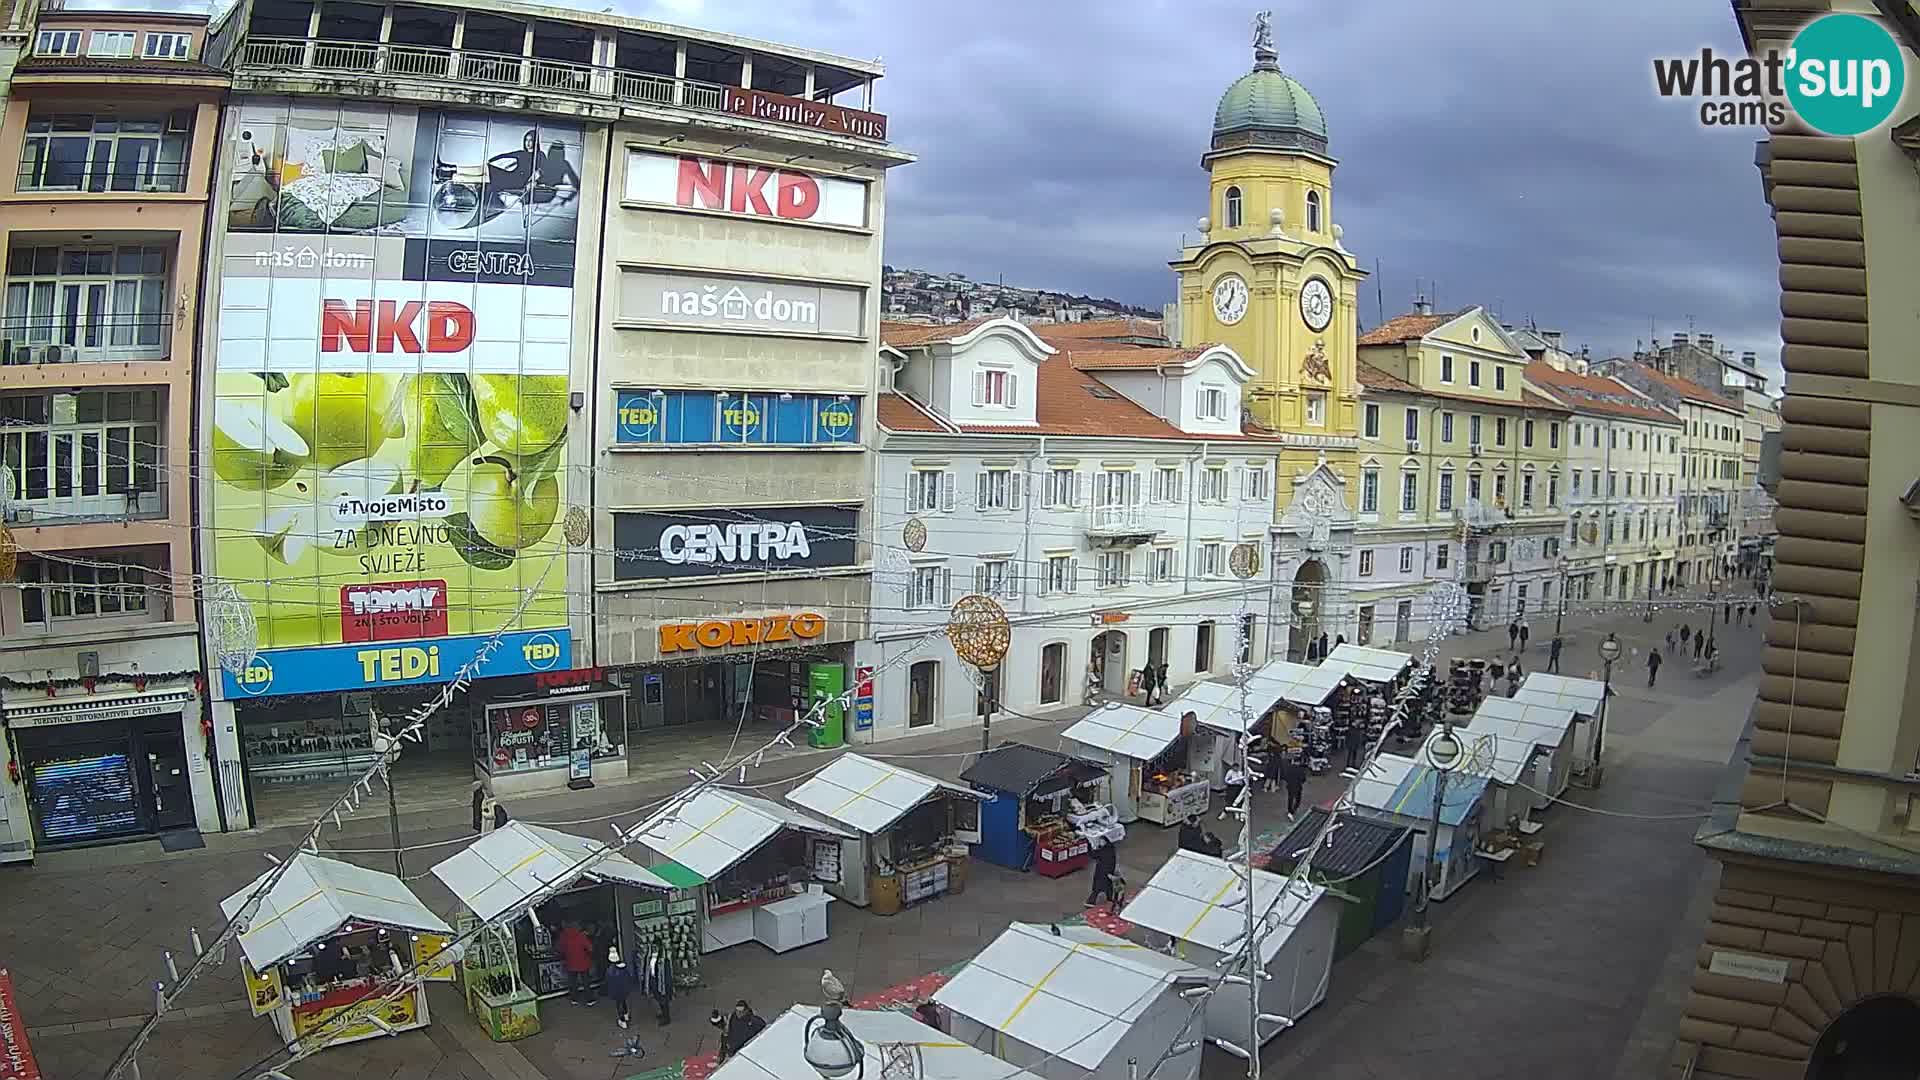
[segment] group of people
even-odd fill
[[[1135,677],[1144,696],[1144,705],[1150,708],[1165,703],[1169,694],[1168,675],[1168,663],[1162,662],[1156,665],[1149,663],[1135,673]]]
[[[1313,663],[1326,659],[1332,650],[1347,643],[1343,635],[1338,635],[1330,642],[1327,634],[1323,632],[1318,638],[1309,641],[1306,654],[1306,662]]]
[[[671,1006],[676,990],[671,958],[660,951],[650,949],[634,963],[629,963],[616,944],[608,944],[605,950],[604,991],[614,1006],[618,1026],[625,1030],[630,1024],[630,996],[637,992],[646,996],[655,1005],[657,1022],[663,1026],[671,1023]],[[594,958],[598,950],[593,936],[577,922],[568,921],[554,936],[554,947],[568,976],[570,1001],[575,1005],[596,1006]]]

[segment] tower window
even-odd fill
[[[1306,196],[1306,206],[1307,228],[1308,232],[1317,233],[1321,231],[1322,206],[1320,196],[1317,191],[1309,191]]]
[[[1224,192],[1223,218],[1226,228],[1240,228],[1243,222],[1243,200],[1241,190],[1236,186],[1231,186]]]

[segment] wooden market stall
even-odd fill
[[[1251,684],[1280,697],[1283,706],[1269,722],[1269,745],[1318,774],[1331,770],[1345,731],[1330,704],[1347,685],[1343,669],[1331,664],[1307,665],[1279,659],[1264,666],[1251,676]]]
[[[1181,991],[1206,984],[1212,971],[1086,926],[1049,926],[1015,922],[933,994],[933,1001],[949,1013],[951,1037],[1051,1080],[1131,1080],[1159,1061],[1154,1080],[1196,1080],[1203,1055],[1197,1045],[1169,1055],[1169,1048],[1182,1041],[1192,1010]]]
[[[1415,662],[1411,655],[1396,651],[1352,644],[1340,644],[1333,649],[1322,665],[1339,669],[1345,676],[1376,685],[1389,684],[1400,678]]]
[[[1436,772],[1426,764],[1393,753],[1377,755],[1374,765],[1354,782],[1353,803],[1378,818],[1411,830],[1415,834],[1409,887],[1417,887],[1427,864],[1435,796]],[[1455,770],[1447,779],[1436,849],[1438,878],[1430,895],[1434,900],[1443,900],[1481,871],[1483,863],[1476,855],[1483,832],[1490,830],[1486,778],[1463,770]]]
[[[432,872],[481,923],[527,907],[535,894],[571,875],[564,888],[533,908],[534,918],[514,918],[501,940],[475,950],[462,967],[470,1011],[497,1042],[526,1036],[540,1030],[536,1001],[566,994],[570,981],[554,944],[554,935],[569,924],[577,926],[592,940],[596,980],[605,976],[599,965],[610,946],[637,960],[640,955],[629,914],[636,903],[659,899],[674,891],[672,883],[619,853],[598,858],[585,873],[575,869],[599,851],[601,843],[550,828],[512,821],[433,867]]]
[[[1534,810],[1544,810],[1570,787],[1576,753],[1576,714],[1572,708],[1492,696],[1483,701],[1467,724],[1470,730],[1479,731],[1496,722],[1515,737],[1531,738],[1543,751],[1533,776],[1527,780]]]
[[[844,1008],[838,1019],[848,1033],[863,1044],[868,1076],[908,1075],[920,1080],[1042,1080],[1033,1073],[1010,1069],[1006,1063],[928,1026],[910,1013],[890,1009],[868,1010]],[[810,1024],[821,1012],[816,1006],[794,1005],[768,1023],[767,1028],[710,1074],[710,1080],[810,1080],[820,1073],[806,1061],[804,1052]],[[883,1047],[910,1051],[914,1067],[912,1072],[898,1073],[897,1062],[877,1060]]]
[[[1587,775],[1593,768],[1595,744],[1598,737],[1597,722],[1605,692],[1605,684],[1599,680],[1534,672],[1526,677],[1513,701],[1567,708],[1575,712],[1575,733],[1572,742],[1571,772],[1575,775]]]
[[[1034,869],[1046,876],[1063,876],[1087,864],[1091,846],[1086,830],[1098,829],[1112,843],[1125,834],[1122,826],[1100,827],[1098,810],[1111,817],[1111,809],[1100,802],[1108,771],[1105,766],[1056,752],[1009,741],[977,758],[959,777],[974,790],[993,797],[980,808],[980,841],[972,847],[975,857],[1014,870]]]
[[[1261,940],[1260,961],[1268,977],[1257,981],[1259,1011],[1296,1020],[1324,1000],[1329,986],[1341,918],[1341,903],[1322,885],[1255,869],[1252,899],[1253,913],[1271,928]],[[1246,939],[1247,911],[1240,868],[1214,856],[1177,849],[1147,883],[1134,893],[1121,915],[1127,922],[1162,939],[1151,944],[1171,943],[1174,955],[1212,971]],[[1247,985],[1223,984],[1206,1000],[1205,1035],[1211,1041],[1251,1052],[1281,1032],[1279,1025],[1264,1026],[1256,1037],[1252,1030]]]
[[[305,852],[295,855],[277,882],[250,908],[250,897],[274,871],[270,871],[220,903],[223,914],[247,926],[237,937],[242,953],[242,971],[254,1016],[269,1015],[279,1036],[288,1043],[311,1037],[333,1045],[423,1028],[431,1021],[423,982],[391,1000],[382,1000],[387,985],[421,961],[431,959],[445,947],[452,930],[412,894],[397,876]],[[451,964],[434,973],[436,978],[451,978]]]
[[[842,845],[853,833],[767,799],[712,787],[681,804],[670,804],[642,825],[637,839],[658,858],[698,875],[703,916],[701,951],[711,952],[754,940],[780,953],[827,937],[827,908],[833,898],[821,888],[843,882]]]
[[[828,891],[848,902],[889,916],[915,903],[964,888],[969,844],[981,842],[981,793],[853,753],[844,754],[786,795],[787,800],[853,832],[855,837],[842,842],[841,881],[827,886]]]
[[[1532,819],[1534,797],[1528,786],[1546,755],[1534,740],[1532,728],[1519,728],[1505,721],[1482,717],[1474,728],[1454,727],[1453,732],[1466,753],[1454,773],[1455,780],[1462,775],[1480,776],[1488,782],[1479,845],[1483,857],[1505,862],[1511,851],[1542,827]],[[1438,738],[1441,732],[1435,731],[1428,739]]]
[[[1160,710],[1178,719],[1189,740],[1189,768],[1203,777],[1214,791],[1228,787],[1228,776],[1243,766],[1242,743],[1248,733],[1275,732],[1271,716],[1283,702],[1277,682],[1248,681],[1244,701],[1240,686],[1217,682],[1197,682]],[[1292,719],[1289,715],[1280,722],[1280,737],[1287,736]]]
[[[1076,755],[1106,764],[1110,768],[1108,789],[1117,819],[1123,824],[1142,819],[1164,826],[1178,824],[1190,816],[1208,812],[1212,790],[1207,777],[1189,768],[1189,747],[1193,741],[1176,714],[1114,702],[1094,710],[1062,732],[1062,737]]]
[[[1343,815],[1337,828],[1313,853],[1306,879],[1335,887],[1344,901],[1334,959],[1340,959],[1398,920],[1405,907],[1411,863],[1412,835],[1409,829],[1357,812]],[[1276,873],[1289,874],[1320,836],[1330,811],[1312,807],[1303,812],[1270,855],[1269,867]]]

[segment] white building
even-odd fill
[[[1566,440],[1568,517],[1564,548],[1567,599],[1588,600],[1645,598],[1677,579],[1676,554],[1678,539],[1676,504],[1680,473],[1681,418],[1616,380],[1564,370],[1544,361],[1529,365],[1525,375],[1530,386],[1575,410]]]
[[[997,319],[944,326],[885,326],[872,535],[877,577],[870,639],[859,646],[857,667],[874,670],[871,710],[856,709],[855,741],[874,741],[919,730],[979,723],[974,678],[941,635],[953,601],[974,591],[996,597],[1011,616],[1012,643],[992,697],[1008,710],[1026,712],[1124,695],[1131,675],[1147,664],[1163,665],[1175,686],[1226,672],[1233,662],[1240,619],[1248,626],[1254,663],[1266,658],[1271,580],[1264,542],[1274,517],[1275,441],[1242,429],[1241,390],[1252,373],[1231,349],[1122,348],[1101,342],[1063,340],[1059,349],[1016,320]],[[1229,555],[1246,544],[1253,577],[1235,578]]]

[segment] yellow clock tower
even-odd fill
[[[1226,89],[1215,112],[1210,149],[1201,161],[1210,176],[1208,212],[1199,222],[1199,239],[1170,264],[1179,275],[1179,327],[1183,347],[1215,342],[1232,347],[1256,372],[1246,399],[1254,420],[1287,436],[1281,463],[1281,477],[1305,475],[1321,460],[1353,483],[1358,389],[1356,380],[1357,290],[1366,274],[1342,244],[1342,229],[1333,223],[1331,158],[1324,117],[1310,92],[1279,68],[1266,14],[1255,22],[1253,69]]]

